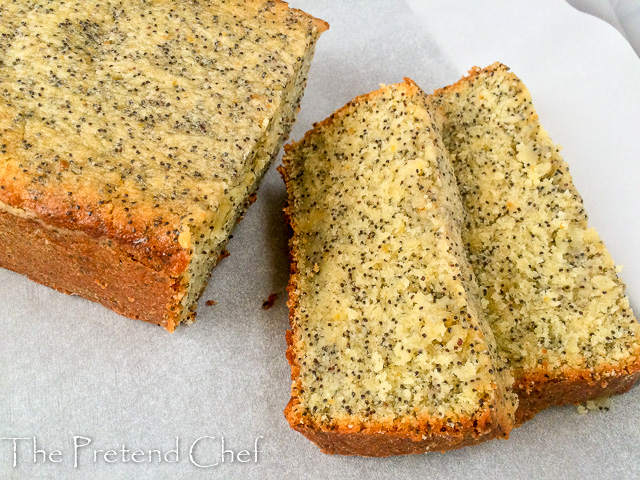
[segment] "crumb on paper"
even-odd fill
[[[224,249],[220,254],[218,262],[230,256],[230,254],[228,250]]]
[[[217,302],[213,300],[207,300],[206,303],[207,306],[213,306],[217,304]]]
[[[263,302],[262,307],[265,310],[269,310],[274,304],[278,297],[277,293],[273,293],[269,295],[268,299]]]
[[[610,397],[603,397],[598,399],[592,400],[588,400],[584,405],[578,405],[577,410],[579,414],[585,414],[591,411],[609,411],[611,405],[611,401]]]

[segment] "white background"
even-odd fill
[[[629,42],[640,56],[640,2],[637,0],[566,0],[572,5],[580,10],[591,14],[606,21],[616,28]]]

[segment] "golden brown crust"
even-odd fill
[[[553,405],[578,404],[594,399],[627,392],[640,377],[640,362],[626,368],[607,368],[598,373],[588,370],[572,370],[562,374],[540,370],[536,372],[529,372],[517,378],[513,388],[519,399],[519,405],[516,414],[516,424],[520,425],[533,417],[542,410]]]
[[[293,428],[318,446],[324,454],[353,455],[375,457],[384,457],[394,455],[420,454],[430,451],[438,451],[443,452],[481,443],[496,437],[494,430],[487,430],[483,433],[479,433],[472,427],[460,432],[445,431],[441,432],[434,428],[432,433],[422,439],[414,440],[402,432],[397,433],[386,431],[377,433],[336,431],[327,431],[311,428],[303,424],[292,425]]]
[[[119,243],[110,238],[93,236],[81,230],[73,229],[74,224],[62,226],[45,222],[38,218],[25,218],[0,210],[0,268],[5,268],[25,275],[32,280],[67,294],[78,295],[101,304],[121,315],[159,325],[172,332],[181,321],[180,317],[181,299],[186,293],[186,285],[180,282],[179,273],[169,269],[161,270],[138,260],[127,248],[136,244]],[[241,221],[247,208],[256,201],[258,194],[254,191],[239,211],[235,221]],[[216,263],[231,255],[222,244]],[[188,312],[188,318],[192,320],[196,315],[195,310]],[[203,292],[209,282],[204,282]],[[188,259],[183,268],[188,267]]]
[[[182,247],[175,240],[180,228],[179,219],[167,225],[166,216],[158,227],[141,212],[130,215],[116,205],[94,201],[82,192],[74,192],[73,201],[68,200],[62,193],[49,189],[36,190],[14,181],[6,183],[0,191],[0,201],[15,208],[21,209],[36,216],[45,223],[57,228],[81,231],[93,238],[109,239],[118,244],[121,249],[141,263],[157,270],[164,270],[173,275],[178,275],[186,269],[190,258],[189,250]]]
[[[113,242],[97,240],[82,232],[58,229],[34,219],[24,219],[0,210],[0,266],[25,275],[31,279],[67,294],[73,293],[102,304],[122,315],[161,325],[172,332],[177,322],[182,288],[175,278],[165,272],[157,271],[135,260]]]

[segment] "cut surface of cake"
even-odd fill
[[[522,422],[549,405],[579,402],[628,390],[640,374],[640,326],[635,318],[613,261],[596,231],[589,227],[584,205],[558,148],[541,126],[527,88],[506,66],[497,63],[484,69],[474,68],[468,76],[451,86],[435,92],[429,101],[438,109],[438,120],[457,177],[465,212],[462,236],[482,294],[481,303],[496,338],[500,354],[507,362],[515,379],[514,389],[519,397],[518,421]]]
[[[477,288],[461,242],[462,205],[447,153],[427,107],[424,93],[409,79],[357,98],[309,131],[300,142],[286,146],[281,170],[288,190],[288,205],[285,211],[293,231],[290,247],[292,274],[289,286],[290,325],[287,356],[292,368],[292,397],[284,413],[291,426],[317,444],[326,453],[378,456],[453,449],[509,434],[516,406],[508,376],[495,358],[493,337],[483,318]]]
[[[196,304],[236,222],[291,129],[301,99],[316,41],[328,25],[279,1],[244,0],[192,1],[102,0],[98,1],[22,0],[0,4],[0,265],[53,288],[97,301],[123,315],[162,325],[169,330],[194,317]]]

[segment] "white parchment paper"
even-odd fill
[[[327,456],[289,427],[281,413],[289,398],[290,372],[285,356],[287,258],[286,229],[281,211],[285,194],[279,175],[272,168],[260,189],[257,202],[236,229],[229,247],[231,255],[216,268],[199,307],[198,322],[171,335],[159,327],[126,319],[81,298],[64,295],[0,269],[0,437],[20,437],[14,469],[12,440],[0,440],[0,479],[336,478],[347,479],[418,478],[459,479],[592,478],[640,478],[640,387],[612,400],[611,411],[579,415],[574,406],[549,409],[513,432],[509,441],[495,441],[449,453],[378,459]],[[617,262],[626,266],[623,273],[633,305],[640,312],[640,214],[640,143],[640,59],[613,27],[557,1],[362,1],[298,0],[290,3],[328,21],[332,28],[320,39],[301,111],[291,137],[295,139],[353,97],[409,76],[427,92],[455,81],[473,65],[484,66],[498,60],[511,66],[530,88],[543,125],[560,145],[595,225]],[[92,440],[78,451],[78,465],[74,468],[73,436]],[[261,304],[273,291],[279,294],[273,308],[264,312]],[[38,453],[34,464],[32,437],[46,454]],[[130,459],[133,450],[143,450],[140,463]],[[178,437],[178,459],[171,453]],[[225,449],[232,451],[221,458],[222,436]],[[218,465],[200,469],[194,463]],[[255,439],[260,450],[255,461]]]

